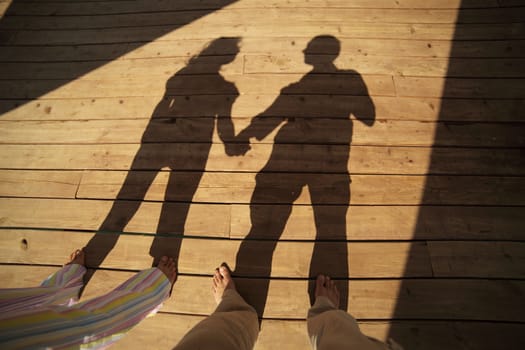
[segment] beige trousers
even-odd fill
[[[392,340],[389,340],[387,344],[375,339],[368,337],[361,332],[355,319],[349,314],[341,310],[336,309],[330,300],[325,297],[317,297],[316,301],[308,313],[307,320],[307,324],[308,332],[312,346],[314,350],[349,350],[353,349],[364,350],[403,350],[400,346]]]
[[[244,300],[235,290],[228,289],[224,292],[222,300],[213,313],[207,318],[199,323],[187,333],[175,347],[174,350],[249,350],[253,349],[256,340],[259,332],[258,316],[254,308],[247,304]]]
[[[199,323],[185,335],[173,350],[252,350],[256,341],[259,331],[258,317],[254,308],[247,304],[241,296],[234,290],[226,290],[221,302],[210,316]],[[350,350],[354,349],[363,350],[404,350],[398,344],[391,340],[386,344],[364,335],[360,330],[355,319],[346,312],[336,309],[329,299],[324,297],[318,297],[315,303],[309,311],[307,321],[308,332],[312,346],[314,350]]]

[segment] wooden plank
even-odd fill
[[[271,18],[271,20],[304,22],[315,21],[321,18],[327,22],[334,22],[343,23],[348,17],[360,22],[419,23],[457,23],[457,9],[386,9],[370,8],[366,9],[332,8],[304,8],[307,3],[297,8],[290,8],[284,7],[265,9],[241,8],[232,7],[223,9],[220,15],[223,20],[232,23],[236,22],[260,24]],[[119,14],[109,14],[96,16],[88,15],[64,16],[7,16],[1,27],[5,29],[28,29],[32,30],[61,29],[94,29],[138,26],[177,25],[189,23],[197,17],[203,17],[209,12],[205,10],[192,10],[149,13]],[[524,12],[519,8],[486,8],[484,9],[464,9],[460,18],[461,23],[509,23],[518,22],[523,18]],[[199,23],[206,24],[210,19],[202,18]],[[253,17],[254,12],[260,13],[261,17]]]
[[[506,343],[505,348],[517,350],[521,348],[524,341],[523,330],[525,327],[521,324],[481,322],[469,322],[447,321],[438,322],[434,321],[392,321],[389,326],[387,335],[397,340],[407,349],[441,349],[448,348],[461,350],[476,349],[495,349],[499,347],[499,344]],[[360,326],[365,334],[379,338],[383,334],[376,324],[371,324],[370,327],[361,323]]]
[[[409,240],[416,236],[420,239],[474,239],[523,240],[522,207],[477,207],[433,206],[425,207],[425,215],[419,219],[419,206],[350,206],[347,212],[345,225],[347,238],[351,240]],[[109,211],[112,203],[108,201],[87,200],[3,198],[0,201],[0,228],[37,228],[85,230],[98,230]],[[185,235],[192,236],[224,237],[243,238],[250,232],[250,205],[231,205],[193,204],[186,220]],[[282,233],[282,239],[300,239],[313,240],[316,235],[313,208],[309,206],[293,206],[291,215]],[[162,203],[144,202],[136,214],[125,227],[125,232],[155,233]],[[167,202],[165,210],[176,213],[181,204]],[[273,210],[277,213],[287,209],[273,204]],[[332,222],[333,226],[340,231],[341,223]],[[255,209],[261,215],[268,211]],[[329,232],[324,238],[331,239]]]
[[[428,246],[432,262],[432,268],[436,277],[478,277],[477,271],[483,270],[486,277],[493,278],[519,278],[523,279],[525,275],[525,243],[521,242],[428,242]]]
[[[0,196],[10,197],[33,197],[56,198],[75,198],[75,197],[82,173],[78,171],[22,171],[0,170]]]
[[[341,259],[348,261],[350,277],[355,278],[411,277],[431,277],[432,273],[426,243],[392,242],[352,242],[342,244],[350,253]],[[86,245],[92,236],[91,232],[20,230],[11,230],[1,229],[0,234],[0,255],[2,263],[17,264],[48,264],[59,265],[65,261],[67,253]],[[187,237],[182,242],[177,267],[180,274],[208,274],[223,261],[227,261],[232,269],[235,269],[235,258],[241,241],[212,239],[192,238]],[[322,251],[338,252],[342,243],[320,242],[286,242],[279,242],[274,252],[271,276],[285,278],[307,278],[309,274],[311,256],[314,245]],[[148,251],[154,237],[122,234],[119,238],[118,242],[100,266],[101,268],[139,270],[152,263]],[[405,263],[408,257],[416,263],[405,271]],[[257,245],[262,248],[274,243],[260,240]],[[330,264],[326,262],[317,269],[330,271]],[[253,261],[253,266],[246,266],[249,270],[257,271],[257,262]],[[87,259],[88,266],[90,261],[88,254]],[[169,238],[160,239],[168,242]],[[57,246],[57,241],[64,242]]]
[[[66,2],[62,1],[38,3],[30,2],[16,2],[12,9],[11,8],[8,15],[41,15],[50,16],[54,15],[58,16],[69,15],[93,15],[146,12],[153,11],[176,11],[206,9],[218,9],[232,2],[224,0],[205,0],[195,4],[191,3],[178,2],[174,3],[168,2],[160,2],[154,6],[148,1],[143,0],[138,2],[118,1],[84,2]]]
[[[0,96],[4,98],[8,98],[10,90],[12,98],[19,99],[30,99],[37,98],[45,94],[47,98],[92,98],[140,96],[155,96],[158,100],[163,94],[165,85],[163,81],[154,81],[150,80],[142,81],[131,80],[121,81],[96,81],[84,79],[72,82],[69,80],[58,81],[46,80],[30,80],[0,81]],[[92,89],[91,93],[86,91],[82,92],[82,89]],[[53,91],[51,91],[63,85],[64,88]]]
[[[208,39],[188,39],[183,41],[156,41],[148,43],[129,52],[129,44],[111,44],[64,46],[13,46],[5,47],[0,53],[0,62],[66,62],[101,60],[112,60],[117,57],[121,60],[135,59],[188,57],[200,52],[208,44]],[[450,58],[454,57],[465,58],[514,58],[524,57],[525,41],[521,40],[466,41],[454,42],[454,50],[450,51],[450,42],[444,41],[422,40],[406,40],[360,39],[356,38],[351,40],[342,40],[341,45],[340,57],[353,56],[419,57]],[[296,53],[305,48],[312,37],[297,36],[284,38],[263,38],[251,37],[242,39],[242,50],[244,54],[255,54]],[[229,52],[222,48],[222,54],[236,54],[233,51]]]
[[[204,9],[196,10],[156,12],[150,13],[146,12],[142,13],[102,14],[98,15],[61,15],[57,16],[49,15],[42,16],[28,15],[24,15],[10,13],[2,24],[2,29],[15,30],[19,29],[32,30],[43,30],[48,29],[57,30],[72,29],[77,30],[128,27],[134,26],[137,27],[161,25],[170,25],[179,26],[189,24],[197,18],[206,16],[211,11]],[[446,12],[442,16],[444,21],[448,17]],[[156,17],[159,22],[154,22]]]
[[[0,274],[2,282],[2,288],[27,288],[37,286],[49,275],[57,271],[58,267],[46,266],[33,266],[11,265],[1,265]]]
[[[37,4],[20,2],[10,11],[9,15],[100,15],[116,13],[135,13],[148,12],[154,10],[159,12],[166,11],[173,11],[207,9],[216,7],[225,1],[209,0],[194,4],[161,2],[153,8],[150,2],[140,1],[131,3],[103,2],[96,6],[89,3],[71,3],[65,2],[43,3]],[[253,0],[240,2],[233,7],[255,9],[280,7],[305,8],[324,8],[328,7],[345,8],[371,8],[416,9],[420,8],[433,9],[457,9],[461,6],[467,8],[499,8],[497,0],[472,0],[462,3],[458,0],[449,0],[445,1],[433,0],[423,3],[413,0],[384,0],[378,1],[364,0],[354,1],[350,3],[344,0],[316,0],[310,1],[306,4],[301,1],[270,1]]]
[[[358,38],[403,39],[426,40],[450,40],[455,34],[458,40],[470,40],[525,39],[524,29],[519,23],[501,24],[458,24],[456,32],[456,24],[396,24],[374,23],[327,23],[322,20],[308,23],[284,23],[280,21],[270,21],[254,26],[242,23],[233,27],[222,22],[219,15],[214,21],[210,21],[209,25],[198,27],[192,27],[191,31],[173,32],[174,26],[139,27],[119,28],[54,31],[50,30],[30,31],[26,30],[4,31],[2,43],[6,45],[35,45],[44,42],[50,45],[68,45],[114,43],[119,43],[143,41],[150,41],[161,36],[166,40],[181,39],[211,39],[221,36],[240,36],[244,37],[257,36],[262,37],[317,36],[320,31],[325,34],[331,34],[343,39]],[[214,33],[210,34],[210,27],[214,27]]]
[[[0,203],[0,227],[7,227],[48,228],[86,230],[97,230],[100,226],[111,208],[112,202],[108,201],[37,199],[29,199],[1,198]],[[220,237],[227,237],[229,233],[230,209],[228,205],[197,205],[191,205],[185,226],[185,235],[190,235]],[[155,233],[162,203],[152,203],[144,202],[136,214],[124,228],[128,232]],[[181,204],[168,203],[165,210],[175,213],[182,210]]]
[[[522,4],[520,0],[500,0],[498,1],[501,7],[514,7],[521,6]]]
[[[302,117],[295,118],[291,111],[289,119],[284,121],[286,126],[277,133],[276,139],[266,137],[258,142],[263,143],[298,144],[294,152],[292,144],[288,146],[291,152],[297,154],[303,152],[303,147],[310,147],[312,152],[316,152],[315,146],[303,146],[308,144],[339,145],[348,145],[351,141],[352,145],[387,146],[445,146],[468,147],[525,147],[525,123],[472,123],[401,121],[379,120],[371,126],[358,122],[352,123],[347,119],[348,111],[339,118],[310,117],[307,111],[295,112]],[[183,116],[172,118],[135,119],[71,121],[0,121],[0,144],[39,144],[142,143],[212,143],[211,133],[216,122],[212,115],[205,118],[188,118]],[[250,129],[252,135],[265,135],[274,130],[283,122],[283,118],[264,117],[257,120]],[[237,125],[250,125],[250,118],[238,118]],[[212,142],[221,143],[219,137],[214,133]],[[434,138],[436,132],[443,136],[436,140]],[[275,157],[280,154],[274,147]],[[325,150],[322,145],[317,152]]]
[[[523,229],[522,208],[510,207],[475,207],[433,206],[425,207],[424,215],[420,215],[420,207],[416,206],[349,206],[346,218],[346,226],[347,238],[351,240],[412,239],[416,237],[420,239],[497,239],[502,240],[523,237]],[[313,208],[305,206],[294,206],[290,217],[282,233],[282,239],[312,239],[316,236]],[[242,205],[232,205],[232,218],[231,237],[244,238],[251,229],[250,212],[250,207]],[[272,210],[276,213],[287,209],[274,205]]]
[[[506,176],[507,175],[523,175],[525,170],[524,158],[520,149],[500,149],[496,152],[490,148],[437,148],[352,146],[348,167],[351,174],[386,174],[431,175],[446,174]],[[139,144],[97,144],[95,145],[39,145],[37,149],[31,145],[1,145],[0,169],[11,169],[125,170],[129,170],[140,146]],[[168,165],[174,170],[187,171],[202,171],[202,165],[196,163],[192,155],[207,151],[207,144],[177,144],[171,148],[166,144],[144,144],[138,159],[141,159],[133,165],[133,170],[159,170],[159,159],[170,159],[174,153],[187,155],[178,162],[172,162]],[[250,151],[243,157],[227,157],[222,144],[212,144],[204,171],[226,171],[259,172],[265,165],[272,150],[272,145],[253,143]],[[314,173],[341,173],[340,163],[336,167],[326,159],[326,150],[333,155],[346,154],[348,146],[326,145],[326,149],[314,148],[310,154],[314,161],[309,163],[308,171]],[[296,166],[286,158],[276,159],[271,166],[266,166],[264,170],[281,172],[285,168],[290,172],[306,170],[302,164]],[[297,145],[281,145],[284,154],[297,151]],[[428,167],[431,155],[434,160],[432,167]]]
[[[522,310],[524,305],[525,283],[521,281],[442,279],[437,280],[412,279],[403,281],[395,280],[355,280],[349,282],[349,308],[357,319],[390,319],[395,313],[396,319],[418,319],[476,320],[514,322],[523,322]],[[174,287],[171,298],[165,304],[162,311],[205,315],[209,315],[216,307],[210,291],[211,277],[185,276],[180,275]],[[310,305],[307,291],[307,281],[297,280],[271,280],[269,294],[265,312],[265,318],[288,318],[303,319]],[[117,271],[99,270],[87,286],[83,298],[89,298],[107,292],[129,278],[134,273]],[[13,285],[12,279],[19,279],[19,273],[29,274],[27,266],[4,265],[0,273],[7,285]],[[261,292],[252,287],[255,279],[237,279],[237,285],[243,284],[247,285],[244,295],[247,301]],[[46,271],[51,272],[56,269],[45,267]],[[397,295],[401,287],[401,294]]]
[[[439,121],[504,122],[523,121],[520,112],[525,108],[525,99],[507,100],[455,99],[392,97],[374,95],[373,100],[377,119],[400,120],[416,120],[432,122]],[[1,120],[79,120],[110,119],[149,119],[160,99],[158,96],[142,96],[144,97],[51,99],[25,100],[0,100],[0,110],[9,110],[1,116]],[[322,103],[333,105],[351,105],[357,108],[364,105],[367,98],[363,96],[332,96],[329,101],[306,95],[280,95],[282,103],[282,115],[289,114],[300,101],[313,117],[323,116]],[[214,115],[218,107],[227,103],[227,98],[235,99],[235,96],[210,95],[206,96],[193,95],[179,100],[173,107],[172,113],[189,117],[199,117],[205,115]],[[241,95],[235,102],[232,118],[234,119],[257,115],[273,103],[276,95]],[[155,115],[159,117],[169,116],[169,113],[160,113]]]
[[[467,58],[427,58],[421,57],[417,59],[410,57],[354,56],[340,56],[336,59],[335,63],[339,69],[353,69],[361,74],[379,74],[405,76],[440,77],[487,78],[516,78],[525,76],[524,59],[503,59]],[[294,54],[281,54],[270,55],[245,55],[245,73],[304,73],[307,69],[302,63],[304,57],[300,53]],[[309,61],[321,65],[326,64],[326,57],[310,55]]]
[[[4,80],[33,79],[37,80],[46,79],[77,79],[80,73],[87,72],[97,69],[81,79],[96,80],[101,79],[132,79],[136,80],[159,79],[168,79],[176,72],[180,70],[179,74],[213,74],[217,72],[217,67],[231,59],[214,56],[200,57],[198,64],[192,64],[190,69],[183,70],[189,62],[189,57],[161,58],[118,60],[103,62],[98,61],[78,62],[33,62],[27,63],[23,62],[7,63],[2,64],[3,68],[0,72],[0,79]],[[228,64],[226,72],[230,74],[242,74],[243,68],[243,60],[237,60]]]
[[[362,8],[360,7],[369,8],[383,7],[388,8],[429,8],[433,9],[440,8],[447,8],[456,9],[460,7],[465,8],[494,7],[498,7],[498,2],[495,0],[469,0],[465,1],[455,0],[447,0],[443,1],[433,0],[423,3],[416,0],[402,0],[398,1],[392,0],[382,0],[378,1],[364,0],[358,0],[350,3],[344,0],[309,0],[307,7],[326,7],[328,6],[342,8]],[[274,0],[265,2],[266,6],[278,6],[298,7],[298,5],[305,5],[301,0],[292,0],[284,2]],[[256,4],[260,4],[262,0],[255,0]]]
[[[63,80],[64,88],[48,93],[45,98],[92,98],[154,96],[160,99],[163,94],[178,96],[213,95],[238,95],[239,91],[245,94],[278,94],[281,88],[302,78],[301,74],[287,74],[227,75],[227,78],[233,82],[235,86],[225,85],[223,81],[212,74],[178,75],[176,79],[168,81],[168,85],[163,81],[170,76],[157,79],[138,79],[128,76],[115,79],[108,79],[104,73],[105,69],[101,69],[69,84],[70,80]],[[394,96],[395,92],[391,76],[366,76],[362,78],[356,75],[320,75],[314,77],[295,89],[294,94],[323,95],[367,96],[371,94],[387,96]],[[22,99],[39,97],[43,92],[47,93],[49,85],[56,86],[62,80],[31,80],[26,79],[13,81],[0,81],[0,97]],[[363,90],[363,81],[367,84],[369,91]],[[337,83],[344,83],[345,89],[341,89]],[[177,72],[176,68],[168,74]],[[90,88],[94,91],[83,91]]]
[[[352,175],[350,205],[512,205],[525,205],[525,187],[521,178],[514,177],[429,176],[365,175]],[[349,178],[346,174],[309,174],[288,173],[284,174],[266,174],[268,183],[257,184],[262,191],[258,204],[264,203],[271,204],[288,203],[285,193],[289,190],[306,183],[323,188],[324,197],[316,199],[316,204],[348,204],[349,197],[331,190]],[[238,203],[255,204],[251,194],[256,186],[255,173],[205,172],[193,197],[192,202],[215,203]],[[94,199],[116,199],[129,172],[109,171],[85,171],[78,189],[77,198]],[[156,173],[146,172],[133,172],[125,191],[119,199],[163,201],[167,195],[172,200],[177,200],[177,193],[166,193],[170,172],[160,172],[155,179],[144,197],[144,187],[148,188],[149,180]],[[178,178],[180,183],[192,183],[195,173],[177,172],[174,176]],[[311,204],[310,196],[306,187],[293,203],[297,204]]]
[[[525,97],[524,90],[520,88],[524,85],[524,79],[474,79],[446,78],[446,88],[444,88],[445,80],[440,82],[438,78],[408,77],[394,77],[394,78],[397,93],[401,96],[414,97],[418,96],[425,97],[475,98],[521,99]]]

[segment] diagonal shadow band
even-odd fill
[[[37,84],[23,80],[9,80],[0,82],[0,115],[42,96],[138,48],[151,42],[160,37],[189,24],[211,13],[236,2],[238,0],[209,0],[193,2],[183,0],[155,1],[116,1],[105,3],[73,2],[49,2],[31,3],[14,0],[0,21],[0,62],[9,63],[16,57],[17,62],[33,62],[43,56],[54,56],[69,61],[53,65],[57,77],[66,75],[67,79],[58,78],[41,80]],[[29,16],[38,16],[39,20],[49,20],[56,24],[56,28],[49,30],[40,29],[28,21]],[[89,16],[89,30],[79,26],[83,23],[77,18],[73,24],[60,20],[62,16]],[[158,14],[165,14],[164,20],[160,20]],[[71,61],[81,61],[81,64],[70,64]],[[0,68],[8,69],[7,65],[0,64]],[[92,49],[96,43],[97,49]],[[60,71],[68,72],[62,75]]]

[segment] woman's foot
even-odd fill
[[[231,272],[228,266],[224,262],[221,266],[216,269],[213,278],[213,294],[216,302],[218,305],[221,301],[225,290],[230,289],[236,290],[234,282],[231,276]]]
[[[166,276],[172,285],[174,283],[177,277],[177,273],[174,260],[170,257],[164,256],[160,259],[159,265],[158,263],[157,268],[163,272]]]
[[[331,280],[329,276],[319,275],[316,280],[315,297],[323,296],[328,298],[333,304],[337,310],[339,308],[340,296],[338,289],[333,280]]]
[[[80,265],[85,266],[85,254],[83,250],[79,249],[77,249],[77,250],[70,254],[70,260],[66,265],[72,264],[76,264]]]

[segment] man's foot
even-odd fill
[[[231,276],[231,272],[228,266],[224,262],[221,266],[216,269],[213,278],[213,294],[216,302],[218,305],[221,301],[225,290],[230,289],[236,290],[234,282]]]
[[[72,264],[76,264],[80,265],[85,266],[85,254],[83,250],[77,249],[77,250],[70,254],[70,260],[66,265]]]
[[[327,276],[323,275],[319,275],[316,280],[315,297],[323,296],[328,298],[334,305],[337,309],[339,308],[340,294],[337,287],[333,281]]]
[[[158,263],[157,268],[163,272],[166,276],[172,285],[174,283],[177,277],[177,273],[174,260],[170,257],[164,256],[160,259],[159,265]]]

